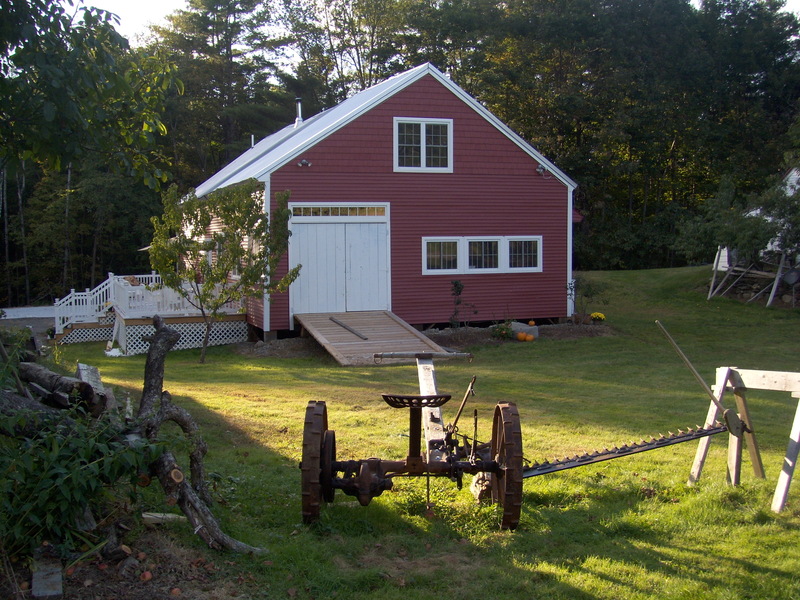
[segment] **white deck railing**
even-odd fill
[[[149,318],[158,315],[165,317],[200,315],[200,311],[174,290],[167,288],[152,290],[147,287],[161,283],[159,275],[154,272],[148,275],[120,276],[109,273],[109,278],[93,290],[78,292],[74,290],[66,297],[55,301],[55,323],[56,333],[62,333],[66,326],[73,323],[96,323],[112,309],[122,318]],[[227,314],[234,314],[241,311],[241,302],[230,302],[220,312]]]
[[[65,326],[74,323],[88,323],[95,322],[112,306],[111,285],[115,277],[113,273],[109,273],[109,278],[92,290],[87,288],[84,292],[77,292],[73,289],[66,297],[56,300],[54,304],[55,310],[55,325],[56,333],[62,333]]]

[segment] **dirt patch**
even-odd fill
[[[239,343],[232,346],[234,351],[245,356],[283,358],[312,358],[326,356],[326,351],[312,337],[294,337],[277,340]],[[461,351],[476,347],[515,343],[516,340],[495,337],[492,327],[471,327],[467,326],[458,328],[428,329],[422,332],[431,340],[448,350]],[[557,325],[543,325],[538,327],[540,339],[569,340],[613,335],[613,331],[608,325],[600,324],[583,325],[561,324]]]
[[[169,535],[156,530],[150,530],[139,536],[131,546],[131,555],[123,560],[108,560],[96,555],[67,566],[62,572],[63,600],[173,600],[182,598],[196,600],[218,600],[239,597],[246,581],[228,572],[232,559],[224,554],[215,555],[214,560],[230,562],[221,565],[199,551],[185,548],[175,543]],[[9,581],[0,583],[0,598],[31,598],[31,572],[21,564],[14,570],[15,590]],[[22,595],[14,596],[16,590]]]
[[[233,345],[232,349],[236,352],[245,356],[284,358],[309,358],[325,356],[326,352],[317,341],[309,337],[294,337],[269,341],[249,342],[244,342]]]
[[[517,343],[514,339],[494,337],[492,327],[464,327],[460,328],[432,329],[424,332],[429,338],[441,346],[453,350],[463,351],[469,348],[475,347],[508,343]],[[607,325],[586,325],[558,324],[538,326],[539,338],[555,340],[571,340],[589,337],[612,336],[614,331]]]

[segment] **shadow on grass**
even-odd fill
[[[165,389],[180,390],[175,399],[196,416],[209,442],[208,469],[220,474],[218,515],[230,535],[271,550],[269,558],[235,558],[242,577],[255,577],[255,582],[241,584],[244,597],[452,598],[648,598],[666,595],[685,598],[792,597],[797,560],[771,557],[776,545],[797,548],[797,532],[780,530],[772,516],[738,522],[740,507],[710,506],[697,514],[670,508],[694,501],[687,495],[658,504],[642,488],[671,496],[670,484],[639,484],[640,478],[623,473],[600,480],[597,467],[590,476],[553,475],[554,481],[543,486],[526,482],[522,523],[517,533],[497,532],[496,509],[476,506],[450,482],[437,484],[433,519],[426,518],[422,482],[397,484],[400,491],[379,497],[367,508],[339,495],[313,528],[301,525],[299,457],[305,403],[313,398],[329,401],[331,428],[337,430],[341,458],[395,458],[406,441],[393,439],[408,428],[405,417],[372,410],[380,392],[413,393],[418,389],[414,370],[407,366],[342,368],[327,360],[256,360],[228,357],[223,349],[212,349],[207,366],[196,365],[196,353],[184,350],[168,357]],[[490,415],[495,402],[513,400],[520,406],[526,453],[537,459],[627,442],[632,438],[702,422],[709,401],[657,334],[637,325],[616,338],[581,340],[567,345],[536,344],[480,349],[474,364],[436,364],[440,389],[457,397],[472,374],[478,373],[476,406]],[[738,339],[739,324],[713,321],[717,308],[707,307],[683,318],[680,343],[712,379],[713,368],[730,361],[752,368],[760,366],[733,359],[744,346],[738,341],[732,354],[729,341]],[[643,468],[668,481],[678,464],[684,481],[694,448],[685,444],[654,459],[629,458],[631,470]],[[759,421],[764,412],[755,405],[755,427],[781,429],[774,439],[778,454],[785,450],[786,423],[779,412]],[[119,381],[136,381],[134,369],[119,364],[107,366]],[[771,348],[787,362],[793,341],[787,336]],[[758,329],[754,344],[780,339]],[[702,515],[716,510],[725,524],[719,527]],[[355,453],[342,448],[349,438],[357,440]],[[764,502],[764,494],[748,505]],[[762,347],[755,357],[768,356]]]

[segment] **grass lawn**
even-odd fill
[[[494,598],[637,599],[654,598],[781,599],[800,598],[800,490],[792,489],[786,511],[773,515],[770,506],[797,401],[787,393],[749,392],[748,400],[767,475],[766,481],[755,479],[745,450],[741,487],[726,486],[725,458],[728,439],[716,435],[699,485],[685,486],[697,443],[688,443],[569,471],[525,480],[521,523],[516,533],[498,531],[499,513],[495,507],[476,504],[468,490],[448,481],[432,480],[434,515],[425,517],[425,480],[397,480],[394,488],[365,507],[339,493],[314,527],[301,525],[299,460],[305,407],[309,400],[327,400],[330,428],[336,430],[339,459],[376,457],[401,460],[407,451],[407,412],[388,408],[380,398],[380,392],[417,393],[416,369],[409,365],[342,368],[331,359],[282,359],[242,357],[225,348],[212,348],[204,365],[198,364],[199,351],[176,351],[167,358],[165,388],[198,419],[209,446],[207,466],[214,474],[222,501],[213,507],[228,533],[243,541],[270,549],[268,557],[217,557],[224,578],[239,578],[237,593],[244,598],[458,598],[463,600]],[[473,348],[475,361],[438,361],[439,390],[455,398],[443,409],[446,421],[452,418],[471,376],[477,375],[475,407],[479,412],[479,438],[488,439],[495,402],[516,401],[521,416],[525,456],[536,461],[606,447],[702,423],[710,401],[654,324],[659,318],[710,385],[717,366],[799,372],[800,311],[744,305],[725,299],[704,300],[709,268],[585,274],[607,283],[609,304],[590,307],[604,312],[616,335],[575,340],[546,340]],[[61,347],[58,357],[68,366],[80,361],[98,366],[106,384],[138,401],[145,357],[107,358],[100,343]],[[171,511],[154,485],[143,496],[143,510]],[[200,541],[178,524],[170,531],[182,545],[199,548]],[[461,420],[462,431],[471,429],[470,419]]]

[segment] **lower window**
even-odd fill
[[[450,274],[484,272],[490,273],[535,272],[542,272],[542,236],[478,236],[472,237],[422,238],[423,262],[423,274]]]

